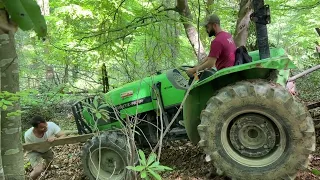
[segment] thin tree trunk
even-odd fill
[[[1,132],[0,135],[0,180],[5,180],[3,167],[2,163],[1,150]],[[6,41],[6,37],[8,36],[3,36],[3,32],[1,32],[0,35],[0,51],[1,53],[1,48],[3,44],[5,44],[4,42]],[[0,70],[0,93],[2,92],[1,89],[1,67]],[[2,122],[1,115],[1,107],[0,110],[0,131],[1,129],[1,123]],[[1,64],[1,60],[0,62]]]
[[[172,24],[165,24],[166,28],[166,33],[167,37],[174,39],[174,42],[169,45],[169,47],[171,51],[171,59],[167,61],[166,62],[166,68],[171,67],[175,67],[176,65],[177,60],[178,56],[179,48],[178,38],[179,34],[176,24],[175,20]],[[171,0],[165,0],[164,3],[165,7],[171,7],[175,5],[177,3]],[[168,16],[169,17],[173,19],[178,15],[176,13],[171,11],[168,11],[166,12]]]
[[[49,1],[50,0],[37,0],[37,2],[40,7],[42,14],[43,15],[45,16],[50,14]]]
[[[53,85],[55,83],[57,85],[59,84],[55,81],[55,77],[54,73],[55,73],[53,66],[49,65],[47,65],[46,68],[46,82],[51,85]]]
[[[238,13],[238,18],[236,26],[236,28],[234,36],[235,43],[237,47],[242,46],[246,46],[246,42],[248,37],[248,33],[250,18],[251,13],[252,15],[253,10],[251,5],[252,1],[253,0],[241,0],[240,3],[240,9]]]
[[[66,57],[66,61],[65,64],[66,62],[65,66],[64,71],[63,83],[67,83],[69,79],[69,58],[71,57]]]
[[[74,64],[72,68],[72,77],[73,81],[76,81],[78,77],[79,65],[78,64]]]
[[[212,6],[214,2],[214,0],[207,0],[206,7],[206,14],[207,16],[213,13],[213,7]]]
[[[177,0],[177,10],[178,12],[181,16],[181,20],[185,29],[185,31],[190,42],[193,48],[195,54],[197,55],[198,61],[200,61],[207,56],[205,52],[204,48],[200,39],[199,38],[199,34],[196,28],[191,24],[192,18],[193,20],[192,15],[188,5],[188,1],[186,0]]]
[[[4,33],[2,29],[0,27],[0,52],[2,52],[2,47],[5,46],[5,45],[8,41],[8,36],[5,34]],[[2,148],[1,139],[1,132],[0,134],[0,180],[5,180],[4,171],[2,163],[2,158],[1,153],[2,155],[1,146]],[[4,14],[2,9],[0,12],[0,19],[2,19],[5,14],[5,12]],[[0,93],[2,92],[1,89],[1,66],[0,69]],[[1,115],[1,106],[0,109],[0,131],[1,129],[1,124],[2,120]],[[1,61],[0,59],[0,63],[1,65]],[[1,0],[0,2],[1,4]]]
[[[24,180],[24,161],[22,148],[21,133],[21,116],[7,117],[7,113],[18,111],[20,108],[18,103],[14,103],[14,105],[9,107],[1,112],[1,151],[2,159],[3,171],[5,175],[6,179],[15,180]],[[10,92],[15,93],[19,91],[19,76],[18,61],[14,41],[14,31],[4,31],[2,28],[0,31],[0,40],[1,44],[0,49],[0,57],[1,79],[1,90]],[[7,17],[7,12],[4,10],[0,10],[0,23],[1,27],[10,27]]]

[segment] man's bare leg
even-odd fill
[[[38,163],[40,164],[34,167],[32,172],[30,174],[30,178],[34,180],[36,180],[41,174],[44,170],[44,166],[45,167],[43,163]]]

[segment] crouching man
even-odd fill
[[[32,127],[26,131],[24,135],[25,141],[27,144],[34,143],[43,142],[45,141],[52,142],[57,138],[59,138],[65,136],[65,135],[61,130],[59,126],[52,122],[46,122],[43,118],[39,116],[35,116],[31,121],[31,123]],[[39,149],[36,151],[31,151],[27,152],[27,156],[33,169],[33,170],[30,174],[31,179],[37,179],[40,174],[45,170],[46,166],[48,166],[53,159],[53,151],[49,148],[42,148],[44,149]]]

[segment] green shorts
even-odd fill
[[[27,153],[27,156],[29,160],[31,165],[33,168],[40,164],[41,163],[45,163],[45,165],[47,165],[53,160],[53,156],[54,154],[52,150],[51,149],[48,151],[43,153],[39,152],[32,151]]]

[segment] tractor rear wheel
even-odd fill
[[[127,180],[131,179],[129,171],[126,169],[130,155],[128,150],[126,138],[124,134],[119,131],[107,131],[100,135],[101,136],[96,136],[89,140],[84,146],[82,150],[81,158],[84,171],[87,177],[91,180],[111,180]]]
[[[293,180],[300,169],[307,168],[309,160],[309,154],[315,150],[315,133],[313,121],[308,111],[305,106],[291,95],[286,89],[279,85],[262,80],[256,80],[252,81],[243,81],[226,87],[222,89],[208,101],[207,106],[201,114],[201,122],[198,128],[201,139],[198,145],[203,146],[204,150],[207,155],[206,160],[212,160],[219,173],[234,179],[258,180],[285,179]]]

